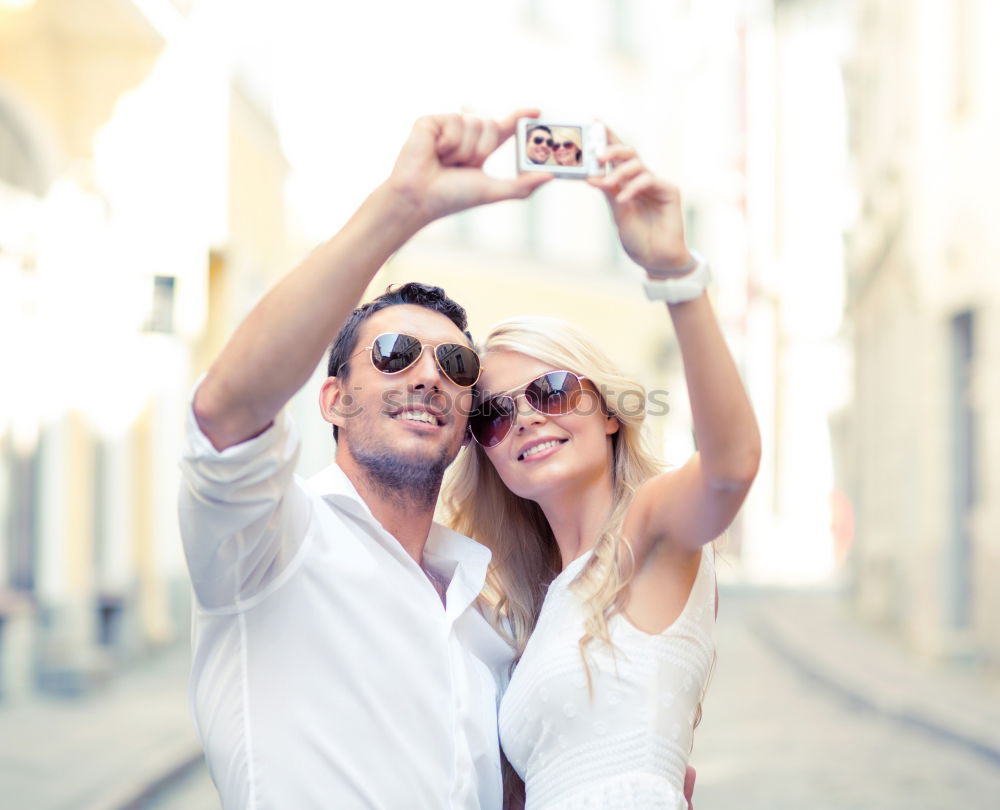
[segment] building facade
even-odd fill
[[[0,693],[11,695],[38,683],[78,690],[143,651],[185,635],[189,596],[174,516],[179,431],[190,388],[256,298],[305,251],[297,220],[306,209],[311,243],[330,235],[388,170],[413,115],[444,109],[500,115],[529,102],[554,119],[601,117],[657,171],[683,188],[689,242],[712,260],[716,309],[757,409],[766,446],[761,471],[740,518],[722,547],[726,575],[756,581],[824,581],[834,569],[831,452],[826,420],[837,370],[841,258],[839,220],[817,204],[839,180],[844,115],[836,59],[845,5],[817,0],[588,0],[566,17],[564,4],[541,0],[477,7],[460,26],[427,25],[435,4],[397,4],[395,26],[385,27],[377,5],[333,9],[322,23],[297,18],[310,3],[291,7],[264,24],[256,52],[276,51],[270,68],[284,128],[280,140],[259,85],[226,52],[228,32],[239,28],[220,3],[94,0],[103,13],[83,15],[69,0],[0,2],[0,334],[22,351],[5,355],[0,404]],[[602,196],[582,183],[559,180],[522,202],[483,207],[431,225],[393,258],[369,291],[414,279],[442,285],[468,308],[474,335],[505,316],[530,313],[562,316],[586,327],[611,356],[655,393],[650,439],[668,463],[683,463],[694,446],[679,355],[665,307],[643,300],[638,269],[625,258]],[[304,438],[299,471],[308,475],[329,462],[333,449],[327,424],[316,417],[316,384],[308,384],[291,404]],[[317,191],[299,211],[285,206],[290,189]],[[302,158],[302,145],[313,142],[327,162]],[[355,32],[379,31],[379,49]],[[241,25],[265,7],[238,13]]]
[[[221,341],[243,279],[277,272],[288,263],[289,241],[284,202],[286,165],[269,112],[220,53],[217,22],[189,4],[105,0],[87,5],[50,0],[0,4],[0,330],[4,343],[0,407],[0,699],[13,699],[37,687],[68,693],[80,692],[109,677],[118,665],[186,635],[190,598],[176,527],[176,457],[184,404],[196,372]]]
[[[853,403],[840,420],[839,475],[855,506],[858,541],[853,558],[857,605],[864,615],[896,630],[917,650],[932,655],[993,663],[1000,661],[1000,597],[992,583],[1000,568],[1000,543],[993,528],[1000,517],[1000,395],[994,370],[1000,355],[1000,281],[993,262],[1000,259],[1000,241],[989,193],[1000,178],[1000,98],[991,85],[1000,73],[1000,60],[990,37],[1000,23],[1000,7],[976,0],[929,0],[914,4],[861,0],[855,4],[855,47],[846,69],[849,90],[852,172],[858,195],[856,219],[848,234],[848,329],[853,347]]]

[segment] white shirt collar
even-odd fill
[[[484,585],[491,554],[489,548],[435,521],[431,525],[424,551],[425,561],[452,579],[448,594],[448,612],[452,614],[452,600],[460,613],[480,593]],[[344,471],[334,462],[306,481],[309,491],[387,534]],[[402,547],[397,544],[400,554],[412,560]],[[455,585],[461,585],[462,595],[456,592]]]

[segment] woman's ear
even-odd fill
[[[621,424],[617,417],[614,413],[608,413],[606,417],[605,429],[606,435],[616,434],[619,431]]]

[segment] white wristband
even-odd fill
[[[643,284],[647,298],[654,301],[664,301],[669,304],[681,303],[695,299],[702,295],[711,279],[711,275],[708,262],[697,251],[691,250],[691,255],[694,260],[694,265],[693,269],[681,276],[658,279],[646,279]]]

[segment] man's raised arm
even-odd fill
[[[524,174],[515,179],[491,178],[482,171],[483,163],[514,131],[518,117],[536,117],[539,111],[527,109],[498,121],[455,115],[424,116],[417,121],[396,162],[389,178],[374,191],[335,236],[319,247],[266,294],[238,328],[210,369],[195,395],[194,413],[200,427],[218,451],[244,441],[264,431],[291,396],[306,382],[381,265],[415,233],[435,219],[485,203],[527,196],[552,177],[545,174]]]

